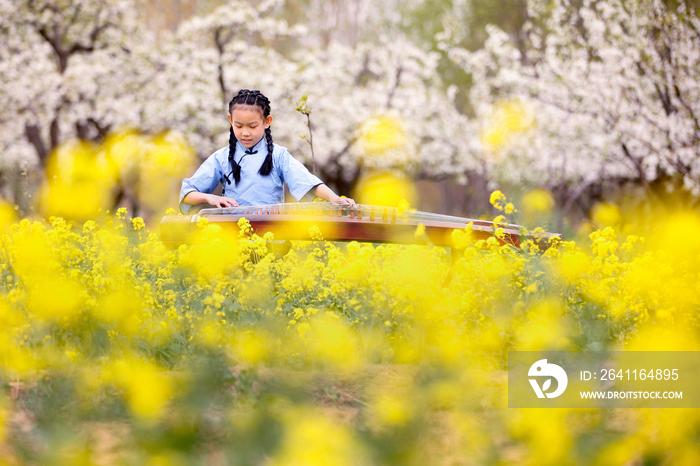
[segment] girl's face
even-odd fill
[[[235,137],[245,148],[251,148],[257,144],[264,136],[265,130],[270,127],[272,120],[272,116],[264,118],[258,107],[252,106],[248,107],[234,107],[228,117],[228,119],[232,126]]]

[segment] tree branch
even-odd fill
[[[638,159],[632,155],[627,146],[624,142],[621,145],[623,152],[628,159],[631,160],[634,165],[637,169],[638,175],[639,180],[641,181],[644,188],[647,193],[653,196],[654,194],[646,177],[644,171],[643,167]]]
[[[35,124],[31,124],[27,123],[25,126],[25,135],[29,143],[33,145],[36,151],[42,165],[43,165],[48,152],[42,138],[39,126]]]
[[[589,179],[587,180],[583,180],[572,192],[568,197],[562,209],[561,214],[562,217],[566,216],[569,210],[573,204],[589,186],[593,184],[596,181],[593,179]]]
[[[60,130],[59,126],[58,115],[59,111],[57,111],[56,115],[52,121],[50,125],[50,135],[51,149],[53,149],[59,145],[60,141]]]
[[[221,36],[223,29],[218,27],[214,32],[214,38],[216,47],[219,54],[218,61],[218,80],[223,102],[226,106],[229,92],[225,83],[225,80],[223,64],[223,57],[225,50],[225,46],[230,40],[234,33],[233,31],[228,34],[227,38],[222,40]]]
[[[403,72],[403,68],[400,64],[397,69],[394,86],[391,89],[388,96],[387,103],[387,109],[391,109],[393,96],[394,96],[395,92],[400,84],[402,72]]]

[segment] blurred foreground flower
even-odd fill
[[[41,194],[41,202],[44,210],[49,215],[73,219],[86,220],[94,217],[100,210],[108,205],[113,182],[106,161],[97,157],[98,147],[85,141],[72,141],[61,146],[51,155],[47,165],[47,183],[43,186]]]
[[[535,121],[532,108],[521,101],[517,100],[505,101],[496,104],[491,115],[485,120],[481,137],[482,144],[487,148],[495,152],[505,149],[514,137],[519,134],[522,134],[534,127]]]
[[[398,206],[403,201],[410,205],[415,203],[417,194],[415,187],[411,179],[402,173],[394,172],[374,171],[366,174],[359,180],[354,197],[358,203],[385,206]]]
[[[550,192],[544,189],[536,189],[526,193],[522,199],[522,209],[526,215],[534,217],[540,214],[546,214],[551,212],[554,206],[554,199]]]
[[[621,212],[618,206],[614,204],[606,202],[595,204],[592,210],[591,215],[593,220],[599,228],[604,228],[608,226],[615,227],[619,225],[622,219],[621,216]]]
[[[494,237],[474,243],[468,230],[454,232],[455,250],[416,245],[332,243],[323,240],[323,232],[310,224],[316,241],[294,242],[285,256],[276,255],[271,236],[242,219],[233,233],[202,219],[193,242],[170,251],[136,219],[129,221],[125,210],[78,226],[55,217],[50,224],[23,220],[0,233],[0,383],[0,452],[16,464],[72,464],[76,457],[120,463],[206,463],[215,457],[226,463],[279,464],[451,464],[471,461],[481,464],[584,464],[619,459],[660,458],[672,465],[694,458],[700,415],[689,409],[673,415],[646,410],[508,410],[506,362],[509,350],[697,350],[700,333],[698,276],[700,272],[700,247],[687,236],[700,227],[698,213],[682,212],[655,218],[648,235],[622,235],[611,227],[594,231],[587,240],[554,242],[544,254],[530,243],[522,249],[499,245]],[[504,193],[495,191],[490,199],[500,214],[512,210]],[[658,422],[672,422],[673,432],[659,435]]]
[[[195,154],[180,133],[172,131],[151,136],[141,134],[131,130],[125,130],[107,136],[101,145],[97,145],[82,141],[71,141],[60,146],[51,154],[47,167],[47,181],[41,191],[41,205],[46,214],[70,219],[85,220],[95,217],[100,210],[108,210],[127,194],[138,200],[143,206],[155,211],[163,210],[174,190],[173,183],[180,182],[183,175],[189,170]]]
[[[358,140],[361,148],[360,160],[367,166],[373,168],[407,168],[413,163],[416,153],[415,145],[410,134],[405,128],[405,124],[397,114],[387,113],[374,116],[365,121],[360,127]]]

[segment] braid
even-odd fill
[[[229,145],[229,154],[228,158],[232,168],[232,174],[236,185],[238,185],[240,181],[240,176],[241,166],[235,162],[234,154],[235,155],[237,139],[236,138],[233,131],[233,127],[230,128]],[[230,185],[230,180],[227,179]]]
[[[245,106],[257,106],[261,111],[264,119],[270,115],[270,100],[259,91],[255,90],[241,89],[233,98],[229,104],[229,115],[236,105]],[[269,176],[273,167],[273,153],[274,147],[270,128],[265,128],[265,137],[267,144],[268,153],[258,172],[261,176]],[[234,157],[237,140],[231,126],[229,141],[229,161],[232,168],[232,172],[236,185],[240,182],[241,170],[241,166],[235,161]]]
[[[265,130],[265,138],[267,143],[268,153],[263,163],[260,168],[258,173],[263,176],[267,176],[271,173],[273,166],[273,155],[272,157],[274,147],[270,127]]]

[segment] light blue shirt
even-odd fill
[[[186,215],[194,206],[182,203],[183,198],[192,191],[212,193],[220,182],[223,187],[223,196],[236,200],[240,206],[275,204],[284,202],[284,191],[283,184],[286,183],[292,196],[299,201],[313,188],[323,183],[320,179],[308,171],[304,165],[293,157],[284,146],[273,145],[273,168],[269,176],[262,176],[258,172],[268,152],[266,141],[264,137],[251,150],[258,153],[245,155],[247,149],[238,141],[234,158],[241,166],[241,181],[237,186],[233,178],[231,165],[228,160],[229,146],[225,147],[215,152],[205,160],[192,177],[183,180],[180,195],[180,210]],[[231,185],[225,180],[224,175],[228,176]]]

